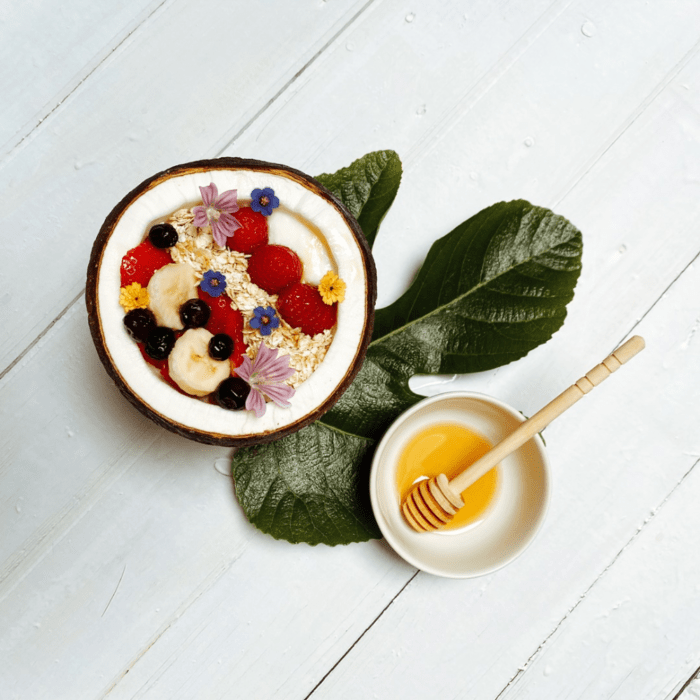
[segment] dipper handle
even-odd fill
[[[460,474],[449,482],[448,486],[457,501],[461,502],[461,493],[495,466],[539,432],[591,390],[632,358],[646,346],[642,336],[633,336],[584,376],[526,421],[485,455],[467,468]]]

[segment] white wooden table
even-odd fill
[[[309,0],[260,2],[189,0],[39,0],[0,8],[0,215],[2,219],[0,375],[0,699],[255,698],[676,699],[700,698],[700,370],[700,3],[695,0]],[[490,203],[521,197],[565,215],[584,232],[584,268],[565,325],[551,340],[517,363],[476,375],[411,380],[416,390],[427,395],[458,388],[489,392],[530,415],[634,332],[647,338],[647,351],[544,433],[554,470],[553,498],[544,528],[524,556],[484,579],[446,580],[415,571],[381,541],[331,548],[277,542],[249,525],[235,499],[229,469],[231,450],[192,443],[158,428],[128,405],[104,372],[89,336],[83,294],[88,253],[103,218],[124,194],[148,176],[170,165],[224,154],[286,163],[313,175],[341,168],[368,151],[394,148],[404,161],[403,184],[375,244],[381,306],[402,293],[433,240]]]

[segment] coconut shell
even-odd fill
[[[90,329],[97,352],[106,370],[126,399],[142,413],[159,425],[181,436],[207,444],[235,447],[269,442],[290,434],[317,420],[334,405],[353,380],[361,367],[371,338],[376,298],[376,271],[372,255],[360,226],[344,205],[315,179],[287,166],[248,159],[226,157],[192,162],[172,167],[149,178],[137,186],[118,203],[104,221],[93,246],[87,272],[86,302]],[[239,435],[210,432],[183,425],[167,415],[153,409],[127,384],[112,358],[105,338],[97,291],[104,251],[122,215],[137,198],[171,177],[213,170],[239,170],[263,172],[291,179],[325,200],[338,211],[352,233],[362,257],[366,280],[365,321],[361,338],[354,358],[335,390],[319,405],[295,422],[277,429]],[[117,296],[120,290],[114,289]]]

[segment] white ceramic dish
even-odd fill
[[[526,419],[521,414],[496,398],[469,392],[453,392],[426,398],[398,417],[376,449],[370,475],[370,492],[372,507],[382,533],[389,544],[407,562],[428,573],[451,578],[467,578],[491,573],[515,559],[531,543],[543,522],[549,499],[549,465],[541,436],[536,436],[499,465],[499,484],[494,498],[481,521],[460,529],[429,533],[416,533],[405,521],[401,513],[395,474],[399,455],[410,440],[419,432],[432,424],[446,422],[459,424],[481,434],[495,445]]]

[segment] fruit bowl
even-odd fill
[[[313,178],[286,166],[239,158],[222,158],[178,165],[147,179],[127,195],[105,219],[94,244],[88,268],[86,298],[90,329],[100,359],[121,392],[142,413],[160,425],[187,438],[210,444],[241,446],[271,441],[293,432],[317,419],[334,405],[361,367],[371,337],[376,291],[376,274],[370,250],[358,223],[338,199]],[[198,372],[215,366],[220,379],[223,363],[230,364],[230,377],[239,382],[246,376],[249,395],[258,403],[233,406],[208,387],[193,395],[190,366],[196,359]],[[203,324],[221,308],[241,319],[235,354],[223,361],[206,356],[207,339],[220,330]],[[269,360],[298,368],[282,400],[264,385],[255,385],[256,363]],[[170,334],[178,352],[168,348],[165,357],[154,358],[154,324],[162,336]],[[147,319],[145,332],[125,326],[125,312],[136,304]],[[256,216],[267,228],[265,241],[246,253],[254,230],[246,222]],[[177,228],[176,243],[157,240],[150,231],[164,227],[164,222]],[[140,254],[143,288],[124,272]],[[217,207],[239,217],[233,234],[214,223],[226,217]],[[344,296],[326,297],[328,278],[343,286]],[[201,321],[197,311],[185,313],[187,307],[202,300],[209,309]],[[170,279],[187,263],[195,267],[173,284]],[[280,253],[291,251],[301,264],[290,266]],[[157,264],[138,252],[147,247]],[[174,308],[175,315],[163,312],[163,302]],[[125,288],[132,296],[124,303]],[[225,294],[213,288],[221,283]]]

